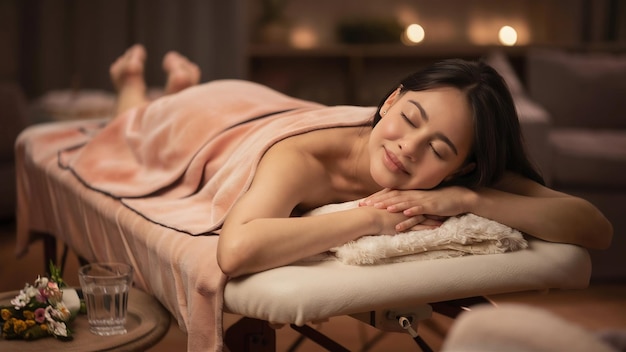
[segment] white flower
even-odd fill
[[[68,321],[71,315],[69,309],[59,302],[54,306],[47,306],[45,309],[45,317],[47,321]]]
[[[54,307],[50,306],[46,306],[45,309],[45,314],[44,314],[46,321],[54,321],[53,315],[55,311]]]
[[[37,296],[38,294],[39,296],[39,289],[35,287],[30,285],[26,285],[23,291],[25,291],[24,292],[28,298],[32,298]]]
[[[18,310],[24,307],[29,303],[30,299],[30,298],[24,290],[21,290],[19,294],[13,299],[12,298],[11,303],[15,308],[17,310]]]
[[[58,336],[67,337],[68,335],[67,327],[65,323],[53,320],[47,321],[47,325],[50,331],[53,335]]]
[[[67,322],[71,317],[72,316],[70,311],[62,302],[58,302],[55,306],[55,312],[52,314],[55,319]]]
[[[38,288],[43,288],[47,286],[48,284],[49,279],[46,277],[37,276],[39,277],[35,280],[34,285]]]
[[[51,306],[47,306],[45,309],[45,314],[44,314],[48,328],[53,335],[67,337],[68,335],[67,327],[64,322],[56,320],[62,318],[63,313],[56,309]],[[69,316],[69,310],[68,313]]]

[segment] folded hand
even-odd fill
[[[396,231],[401,232],[411,230],[415,230],[433,228],[438,226],[449,217],[465,213],[463,201],[465,195],[470,190],[460,187],[448,187],[444,188],[431,190],[397,190],[385,189],[374,194],[364,199],[360,204],[362,206],[371,206],[380,209],[385,209],[389,212],[394,213],[402,213],[408,218],[396,224]]]

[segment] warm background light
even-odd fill
[[[410,24],[406,29],[403,38],[403,42],[408,45],[411,45],[419,43],[423,41],[425,37],[425,32],[422,26],[418,24]]]
[[[307,26],[300,26],[293,29],[290,34],[289,41],[292,46],[299,49],[310,49],[315,47],[319,45],[319,39],[314,29]]]
[[[517,32],[513,27],[509,26],[503,26],[499,31],[498,37],[501,44],[508,46],[512,46],[516,44],[517,43],[517,39],[518,37]]]

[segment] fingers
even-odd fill
[[[412,228],[417,226],[421,224],[421,222],[423,222],[425,218],[422,216],[418,216],[414,217],[411,217],[399,223],[395,226],[396,231],[399,232],[405,232]]]
[[[461,214],[463,210],[459,195],[458,189],[454,188],[448,188],[440,190],[394,190],[386,189],[371,195],[360,202],[360,206],[369,206],[373,208],[384,210],[391,214],[403,215],[405,218],[392,227],[398,232],[422,229],[430,229],[438,227],[450,216],[455,216]]]
[[[410,230],[415,231],[417,230],[432,229],[439,227],[445,219],[440,220],[431,218],[428,216],[419,215],[417,216],[411,217],[397,224],[395,228],[397,232],[405,232]]]
[[[388,207],[388,210],[391,211],[390,208],[395,210],[395,211],[402,211],[404,215],[409,216],[415,216],[419,215],[424,214],[425,209],[424,206],[420,205],[414,206],[409,206],[409,204],[407,204],[403,207],[399,205],[397,206],[396,207],[392,206]],[[397,208],[402,210],[396,210],[394,209]]]
[[[374,204],[381,202],[390,197],[394,195],[392,193],[393,191],[389,189],[384,189],[371,195],[362,200],[359,204],[359,205],[364,206],[374,206]]]
[[[399,224],[396,228],[397,233],[402,233],[411,231],[430,230],[438,228],[441,225],[431,225],[419,224],[412,226],[405,225],[401,225]]]
[[[395,190],[385,189],[366,198],[359,203],[360,206],[371,206],[380,209],[385,209],[391,212],[402,212],[408,209],[412,209],[410,215],[414,215],[420,213],[422,209],[422,205],[416,205],[417,200],[414,196],[413,199],[405,190],[404,192]]]

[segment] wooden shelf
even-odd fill
[[[527,47],[478,46],[468,45],[426,45],[406,46],[398,44],[363,45],[336,45],[307,49],[299,49],[283,45],[273,45],[251,44],[248,49],[248,65],[249,79],[269,86],[289,95],[330,105],[350,104],[359,105],[376,105],[382,97],[403,77],[436,61],[449,58],[478,59],[495,50],[501,50],[512,58],[522,58]]]
[[[259,44],[251,44],[248,49],[248,56],[254,58],[289,57],[375,57],[387,58],[420,57],[451,57],[455,56],[470,57],[479,57],[494,50],[500,50],[511,55],[518,55],[526,51],[529,48],[525,46],[515,46],[511,47],[501,46],[451,45],[422,45],[408,46],[396,44],[354,45],[332,45],[307,49],[300,49],[283,45]]]

